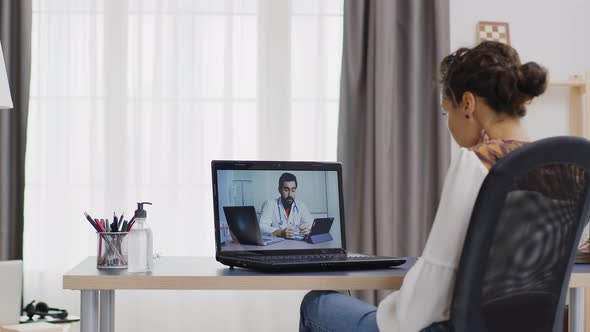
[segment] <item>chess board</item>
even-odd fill
[[[507,22],[485,22],[481,21],[483,22],[478,22],[477,32],[478,34],[477,38],[478,42],[485,41],[495,41],[504,43],[510,45],[509,27]]]

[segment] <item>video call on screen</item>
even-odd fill
[[[337,171],[244,170],[217,170],[217,188],[220,244],[223,251],[311,249],[341,248],[341,234],[338,177]],[[282,187],[278,187],[281,180]]]

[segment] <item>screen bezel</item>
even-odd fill
[[[242,161],[220,160],[213,160],[211,163],[213,197],[216,256],[219,256],[223,252],[224,255],[241,254],[252,253],[270,255],[278,255],[296,252],[298,254],[315,254],[341,252],[346,250],[345,218],[344,211],[342,180],[342,163],[334,162],[277,161]],[[235,251],[235,250],[221,251],[219,204],[217,191],[218,183],[217,170],[265,170],[274,171],[279,170],[290,171],[336,171],[338,179],[338,188],[341,236],[341,248],[274,250],[258,250],[254,251],[242,250]]]

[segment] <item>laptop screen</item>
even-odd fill
[[[343,248],[343,234],[341,218],[339,164],[330,163],[331,167],[320,167],[326,164],[305,167],[305,163],[288,163],[274,164],[267,162],[249,162],[246,167],[226,164],[214,166],[214,190],[217,246],[220,251],[243,251],[337,249]]]

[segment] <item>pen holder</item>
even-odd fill
[[[98,252],[97,259],[97,268],[110,269],[123,269],[127,268],[128,260],[128,242],[127,238],[128,232],[97,232],[97,248]]]

